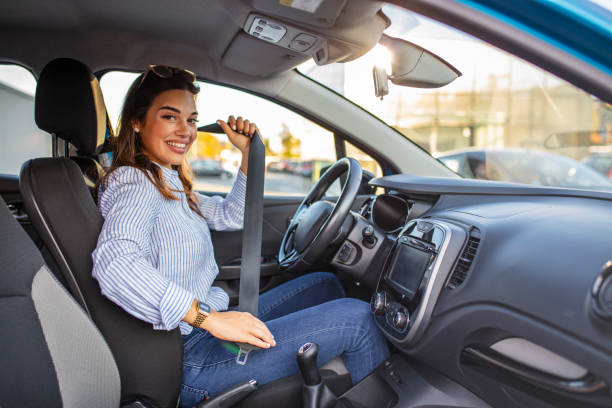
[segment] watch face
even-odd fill
[[[199,302],[199,304],[198,305],[200,310],[206,314],[210,314],[211,310],[210,306],[207,304],[203,302]]]

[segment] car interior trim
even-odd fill
[[[612,193],[603,191],[574,189],[570,188],[546,187],[485,180],[469,179],[452,179],[437,177],[426,177],[409,174],[398,174],[373,179],[369,182],[374,186],[401,191],[407,193],[441,196],[440,195],[446,194],[471,195],[484,195],[533,196],[548,196],[593,198],[605,200],[612,200]]]
[[[589,373],[580,379],[576,380],[569,380],[551,375],[516,362],[488,348],[476,345],[470,345],[463,350],[462,357],[463,363],[474,364],[487,364],[529,382],[549,387],[558,390],[574,394],[591,394],[606,395],[608,391],[608,385],[605,381]]]
[[[491,345],[490,348],[508,358],[535,369],[569,380],[576,380],[582,378],[588,373],[587,369],[549,350],[523,338],[514,337],[501,340]]]

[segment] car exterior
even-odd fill
[[[612,150],[593,150],[582,160],[582,164],[583,163],[607,178],[612,179]]]
[[[211,177],[218,177],[222,179],[226,179],[232,177],[233,175],[231,172],[223,168],[221,162],[217,160],[209,159],[199,159],[194,161],[190,162],[190,165],[194,175],[198,177],[206,176]]]
[[[544,151],[524,149],[475,149],[441,153],[437,158],[454,171],[463,177],[479,179],[558,187],[564,187],[590,189],[610,189],[612,186],[607,179],[586,165],[565,156]]]

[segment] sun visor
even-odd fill
[[[222,58],[222,64],[227,67],[237,71],[256,76],[268,76],[289,70],[304,62],[310,58],[309,55],[294,51],[250,36],[244,32],[240,32],[234,39]]]

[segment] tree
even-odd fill
[[[279,134],[281,141],[282,149],[281,153],[281,157],[290,159],[295,158],[301,158],[301,140],[293,135],[286,124],[282,123],[282,130]]]

